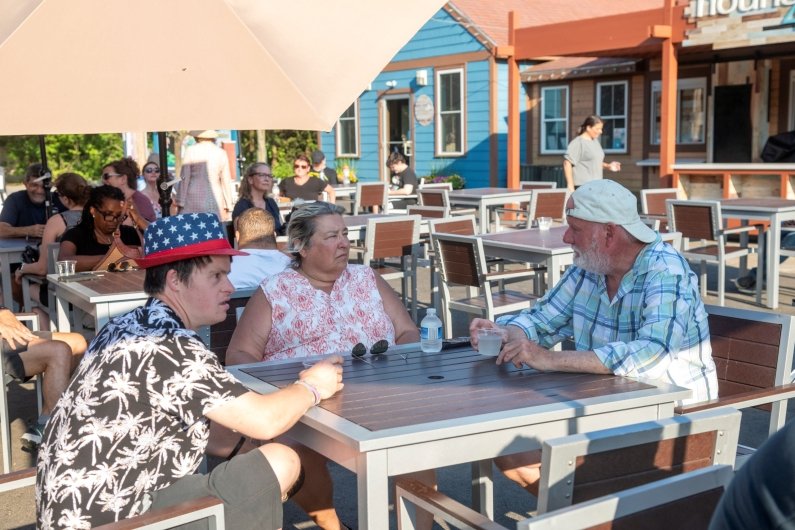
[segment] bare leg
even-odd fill
[[[31,341],[28,345],[28,349],[19,354],[24,366],[26,375],[30,376],[43,374],[43,407],[42,414],[49,415],[57,401],[68,385],[72,371],[73,356],[69,345],[61,341],[41,341]]]
[[[333,504],[333,486],[327,466],[327,459],[318,453],[291,440],[284,439],[283,442],[288,443],[298,454],[304,469],[305,477],[303,486],[292,498],[312,519],[318,527],[324,530],[340,530],[342,526]]]
[[[282,498],[285,498],[287,493],[299,477],[301,466],[301,462],[297,453],[289,447],[278,443],[269,443],[258,448],[267,459],[279,482]]]
[[[534,496],[538,496],[540,476],[541,474],[541,452],[539,450],[499,457],[494,460],[495,465],[504,473],[506,477],[518,484]]]

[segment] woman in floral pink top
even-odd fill
[[[231,340],[227,352],[227,365],[349,351],[360,342],[369,348],[383,338],[392,345],[419,341],[419,332],[395,291],[368,266],[348,264],[350,244],[340,208],[325,202],[307,203],[293,213],[287,229],[289,248],[293,256],[293,266],[265,280],[249,301]],[[293,498],[313,519],[321,529],[342,529],[332,501],[332,488],[324,457],[300,445],[294,448],[299,452],[306,477],[303,487]]]

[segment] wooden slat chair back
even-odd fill
[[[548,190],[557,188],[557,182],[537,181],[521,181],[520,184],[520,190]],[[522,211],[526,211],[529,206],[529,202],[520,202],[518,209]]]
[[[531,221],[541,217],[547,217],[564,222],[566,218],[565,211],[566,206],[570,193],[567,189],[541,189],[533,192],[528,208],[528,219]]]
[[[421,206],[449,207],[449,203],[445,199],[445,192],[448,190],[436,188],[423,188],[418,190],[418,201]]]
[[[386,183],[379,182],[377,183],[368,183],[358,182],[354,202],[353,215],[358,215],[364,210],[372,210],[375,206],[382,212],[387,211],[388,199],[388,191]]]
[[[731,234],[746,234],[762,227],[754,226],[742,226],[730,229],[723,229],[720,201],[708,201],[676,200],[668,199],[666,202],[668,227],[670,232],[678,232],[682,234],[681,253],[687,260],[700,262],[699,274],[702,297],[707,295],[707,263],[716,263],[718,270],[718,293],[719,305],[725,305],[725,280],[726,260],[745,257],[754,252],[749,246],[728,245],[727,236]],[[760,262],[764,252],[764,238],[760,238],[759,249]],[[757,296],[761,296],[761,287],[763,282],[757,282]]]
[[[605,496],[517,522],[517,530],[685,530],[703,530],[707,527],[722,495],[733,478],[734,470],[730,465],[713,465]],[[487,517],[415,479],[399,478],[396,482],[396,509],[399,530],[412,530],[416,528],[417,508],[423,509],[454,528],[477,530],[508,530]]]
[[[678,407],[676,412],[685,413],[727,406],[741,409],[755,407],[770,411],[768,435],[772,435],[785,425],[788,399],[795,397],[795,389],[793,369],[793,350],[795,346],[795,328],[793,316],[779,313],[707,305],[712,352],[717,369],[719,388],[719,398],[711,401]],[[742,464],[754,450],[741,445],[737,463]]]
[[[7,386],[13,379],[10,375],[5,372],[5,363],[1,361],[3,356],[2,349],[2,343],[0,340],[0,385],[3,385],[0,389],[0,446],[2,447],[3,473],[9,473],[12,466],[12,455],[13,453],[11,427],[11,420],[9,411],[8,390]],[[18,320],[27,324],[31,331],[39,331],[39,320],[37,315],[33,313],[19,313],[15,315]],[[41,377],[36,375],[35,379],[37,395],[37,413],[41,411],[42,405],[42,398]]]
[[[408,306],[409,284],[411,291],[411,301],[410,305],[412,317],[416,322],[417,300],[416,259],[419,254],[421,216],[417,215],[405,216],[385,217],[368,219],[363,262],[371,267],[386,280],[401,279],[403,304]],[[391,263],[385,260],[392,259]]]
[[[432,206],[409,205],[407,208],[407,215],[419,215],[423,220],[438,219],[442,219],[448,217],[449,215],[448,209],[444,207]]]
[[[474,236],[477,232],[477,225],[474,215],[466,215],[450,219],[432,220],[429,223],[429,230],[431,234],[438,233],[443,233]]]
[[[94,527],[97,530],[129,530],[136,529],[159,530],[178,527],[190,522],[207,520],[209,530],[225,530],[223,501],[215,497],[206,496],[188,501],[169,507],[151,510],[133,518]],[[28,487],[35,484],[36,476],[36,470],[33,466],[22,470],[0,475],[0,493],[7,492]],[[32,490],[30,500],[31,504],[35,502]]]
[[[736,409],[724,408],[654,421],[542,441],[542,471],[537,508],[538,515],[581,502],[714,464],[734,465],[739,433],[741,414]]]
[[[220,363],[225,366],[225,357],[227,348],[236,327],[238,318],[237,312],[238,308],[244,308],[248,302],[255,289],[241,290],[235,292],[230,299],[226,317],[223,321],[209,326],[203,326],[198,332],[201,338],[212,352],[215,353]]]
[[[494,281],[505,280],[533,279],[536,272],[528,269],[488,272],[482,242],[478,237],[432,232],[431,238],[436,253],[442,288],[442,312],[446,338],[452,336],[451,310],[457,310],[492,320],[499,315],[529,308],[536,299],[527,293],[507,290],[492,291]],[[469,295],[462,298],[451,296],[453,287],[466,287]]]
[[[659,189],[644,189],[640,191],[641,199],[641,211],[644,215],[665,217],[667,214],[666,201],[669,199],[678,199],[678,190],[675,188],[661,188]]]
[[[452,183],[446,182],[435,183],[431,182],[426,182],[425,178],[421,178],[418,189],[444,189],[450,191],[454,190],[453,189]]]

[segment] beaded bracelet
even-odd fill
[[[316,387],[307,382],[303,380],[297,380],[294,384],[303,386],[307,389],[313,394],[314,400],[313,406],[317,406],[321,401],[322,399],[319,392]]]

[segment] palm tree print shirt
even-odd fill
[[[46,427],[38,458],[36,491],[38,526],[43,529],[56,528],[83,529],[133,516],[142,511],[141,502],[145,493],[164,488],[180,478],[195,473],[203,456],[208,436],[207,412],[246,393],[247,389],[226,372],[194,331],[186,329],[174,311],[160,300],[150,298],[144,306],[111,320],[91,343],[69,386],[58,402]]]

